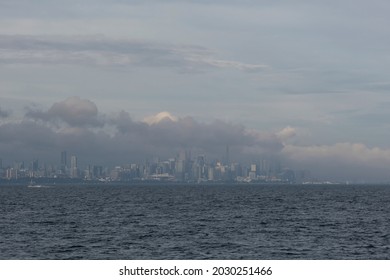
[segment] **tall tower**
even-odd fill
[[[38,160],[36,159],[32,161],[32,166],[31,167],[33,168],[31,168],[33,172],[37,172],[38,170],[38,165],[39,167]]]
[[[61,165],[60,165],[61,167],[61,172],[64,174],[66,174],[67,164],[67,153],[66,151],[62,151],[61,154],[61,163],[60,161]]]
[[[226,165],[229,165],[230,163],[230,156],[229,149],[229,145],[227,145],[226,148]]]
[[[78,172],[77,157],[74,155],[72,155],[71,158],[71,178],[78,178]]]

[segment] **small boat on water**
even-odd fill
[[[42,185],[30,184],[26,187],[33,188],[39,188],[46,187]]]
[[[38,184],[36,184],[31,180],[29,185],[26,187],[31,188],[48,188],[49,186]]]

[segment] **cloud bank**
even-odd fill
[[[285,145],[282,152],[285,158],[292,162],[297,166],[303,167],[310,170],[319,179],[331,178],[335,180],[344,181],[377,182],[390,181],[390,149],[386,149],[375,147],[368,147],[362,143],[352,143],[347,142],[343,143],[336,143],[332,145],[317,145],[303,146]]]
[[[199,122],[191,117],[179,117],[167,112],[162,112],[139,121],[133,120],[129,112],[123,111],[110,115],[101,114],[94,102],[77,97],[71,97],[55,103],[49,109],[40,111],[28,109],[23,119],[16,121],[8,121],[0,124],[0,154],[3,159],[28,161],[36,158],[58,164],[60,151],[66,150],[70,153],[78,155],[80,162],[105,165],[111,165],[143,161],[152,157],[170,158],[175,156],[181,149],[193,150],[193,155],[205,154],[209,161],[223,159],[227,145],[231,152],[231,159],[245,163],[258,162],[263,158],[277,158],[286,167],[311,171],[313,178],[343,181],[389,181],[390,150],[367,146],[361,143],[337,143],[330,145],[310,145],[302,146],[289,143],[299,136],[295,128],[288,126],[275,132],[263,132],[249,129],[241,125],[218,120],[208,123]]]
[[[66,150],[77,155],[86,162],[96,162],[100,164],[116,164],[144,160],[152,156],[173,157],[182,149],[188,149],[208,155],[210,160],[220,159],[223,155],[228,144],[232,152],[238,155],[250,148],[258,154],[272,154],[280,152],[283,147],[278,137],[272,133],[264,133],[249,131],[244,126],[217,120],[210,123],[199,122],[191,117],[177,117],[168,112],[164,112],[146,118],[142,121],[134,121],[128,112],[124,111],[108,116],[99,112],[96,105],[92,101],[82,99],[78,97],[71,97],[65,100],[55,103],[47,110],[35,110],[29,109],[22,120],[5,123],[0,126],[0,153],[3,158],[22,159],[49,157],[56,164],[60,150]]]

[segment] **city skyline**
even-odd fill
[[[252,161],[241,162],[236,160],[230,160],[230,147],[226,145],[224,154],[216,158],[211,157],[206,154],[193,153],[191,149],[180,149],[178,153],[168,158],[163,158],[157,155],[146,157],[142,160],[129,160],[118,163],[100,165],[90,161],[84,160],[80,165],[78,155],[71,153],[68,158],[68,151],[61,151],[57,162],[47,162],[36,158],[32,160],[22,161],[11,160],[5,161],[0,157],[0,180],[20,182],[33,178],[56,180],[62,181],[68,179],[74,179],[83,180],[87,182],[93,180],[103,182],[177,182],[196,183],[219,182],[258,183],[318,184],[346,184],[355,183],[359,184],[374,183],[390,183],[387,179],[365,180],[344,177],[336,179],[329,176],[320,177],[309,167],[301,170],[295,166],[288,165],[280,158],[263,155]]]
[[[0,157],[18,161],[39,158],[45,161],[58,162],[58,150],[72,151],[86,161],[101,165],[137,161],[150,156],[170,157],[183,148],[218,159],[229,145],[232,160],[250,163],[262,157],[275,158],[296,169],[310,169],[314,177],[339,181],[389,181],[390,171],[389,86],[387,74],[389,70],[389,17],[390,4],[383,0],[375,0],[369,5],[363,1],[270,1],[239,0],[219,1],[118,1],[55,1],[39,0],[32,3],[25,1],[4,1],[0,6]]]
[[[190,150],[182,150],[173,157],[164,159],[157,156],[140,162],[129,162],[125,164],[117,164],[113,166],[106,166],[96,165],[91,162],[81,167],[78,156],[72,154],[68,163],[67,151],[61,151],[58,165],[36,159],[29,162],[21,161],[13,161],[12,164],[4,163],[0,157],[0,180],[18,182],[35,179],[63,182],[68,179],[76,179],[88,181],[113,182],[181,182],[194,183],[217,182],[262,183],[287,183],[330,182],[311,178],[310,170],[293,170],[283,165],[279,160],[272,158],[261,158],[248,164],[230,160],[230,150],[227,145],[226,154],[217,159],[208,158],[208,155],[202,154],[193,155]]]

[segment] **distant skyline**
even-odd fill
[[[249,0],[205,1],[130,1],[116,0],[106,1],[8,0],[0,2],[0,158],[25,160],[39,158],[59,161],[58,153],[63,150],[73,151],[85,160],[121,162],[150,155],[170,156],[185,147],[220,158],[229,144],[232,159],[249,161],[262,156],[275,157],[297,169],[310,169],[314,176],[332,179],[378,181],[390,181],[390,113],[388,109],[390,102],[388,73],[390,69],[389,2],[385,1],[254,1]]]

